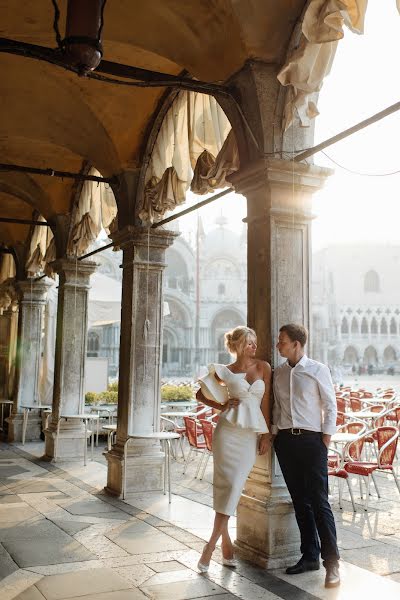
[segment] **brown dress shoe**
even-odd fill
[[[339,565],[337,564],[326,565],[326,570],[325,587],[328,588],[332,588],[336,587],[340,585],[340,582]]]

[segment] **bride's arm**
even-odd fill
[[[263,378],[265,386],[265,391],[262,399],[261,406],[261,410],[267,424],[269,431],[271,430],[271,383],[272,373],[271,366],[267,362],[263,362]]]
[[[223,404],[221,404],[212,400],[206,399],[201,390],[201,388],[200,387],[196,394],[196,399],[200,402],[212,408],[220,411],[224,411],[228,407],[229,401],[228,401]]]
[[[270,432],[271,428],[271,372],[272,374],[271,368],[269,364],[263,361],[263,378],[265,385],[265,391],[262,399],[261,406],[261,410],[266,421],[269,432],[260,436],[258,449],[261,456],[266,453],[271,443],[271,436]]]

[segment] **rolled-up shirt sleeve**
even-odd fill
[[[333,383],[329,369],[324,364],[319,373],[317,378],[321,400],[322,402],[323,416],[322,433],[332,435],[336,432],[337,406]]]
[[[277,376],[273,375],[273,397],[272,416],[271,433],[276,435],[278,432],[278,428],[277,424],[279,421],[280,412],[280,408],[279,403],[277,397],[276,381],[276,377]]]

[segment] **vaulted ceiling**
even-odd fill
[[[103,176],[115,175],[126,169],[140,166],[145,138],[166,88],[139,88],[117,85],[80,77],[55,65],[21,56],[0,52],[0,69],[2,74],[0,85],[0,142],[1,162],[67,171],[78,172],[85,161],[95,166]],[[254,58],[279,64],[283,61],[293,29],[307,0],[154,0],[135,2],[128,0],[110,0],[105,4],[103,42],[105,60],[175,75],[185,71],[195,78],[210,82],[222,82],[241,68],[247,59]],[[32,218],[34,208],[47,218],[70,211],[74,182],[42,176],[0,171],[0,217]],[[53,26],[54,12],[51,0],[30,1],[0,0],[0,37],[51,48],[57,47]],[[26,226],[0,224],[0,243],[11,245],[28,234]],[[65,31],[66,0],[59,0],[61,34]]]

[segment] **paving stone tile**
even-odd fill
[[[222,594],[226,591],[216,584],[199,575],[197,579],[188,580],[176,582],[172,582],[167,585],[163,584],[150,586],[141,586],[141,588],[146,595],[153,600],[186,600],[197,599],[202,597]]]
[[[83,570],[98,569],[104,568],[104,562],[101,560],[91,560],[87,561],[77,562],[72,562],[50,565],[40,566],[40,565],[28,567],[26,569],[27,571],[45,576],[55,575]]]
[[[58,534],[62,533],[58,527],[51,521],[40,516],[39,518],[18,524],[12,524],[10,528],[2,527],[0,530],[0,541],[19,540],[24,539],[25,541],[48,537],[49,539],[53,538],[57,538]]]
[[[363,568],[374,572],[380,575],[387,575],[394,572],[398,572],[400,567],[400,549],[390,545],[390,551],[388,545],[383,545],[383,544],[367,548],[362,548],[355,550],[347,550],[341,551],[341,558],[346,561]]]
[[[0,505],[0,527],[6,526],[10,523],[21,523],[30,519],[37,516],[38,514],[36,510],[24,503],[24,505],[14,506],[8,506]]]
[[[0,543],[0,580],[3,579],[15,571],[19,568],[17,564],[13,561],[11,557],[4,547]]]
[[[156,552],[165,552],[171,550],[185,549],[184,545],[153,527],[142,521],[136,520],[122,525],[114,530],[106,534],[108,538],[123,548],[128,552],[132,554],[138,554]]]
[[[400,583],[400,572],[396,572],[398,573],[392,573],[386,577],[396,582]]]
[[[122,513],[122,517],[123,515],[122,511],[115,511],[115,508],[102,501],[95,499],[87,499],[83,500],[76,500],[63,502],[58,502],[59,506],[70,513],[76,515],[82,515],[89,514],[93,515],[101,513]]]
[[[113,570],[122,577],[132,585],[138,587],[148,580],[154,575],[154,571],[144,564],[138,564],[134,565],[126,566],[122,567],[118,567]]]
[[[29,470],[21,467],[17,465],[4,466],[0,464],[0,478],[4,479],[25,473],[29,473]]]
[[[0,495],[0,504],[10,504],[21,503],[21,499],[16,495],[11,493],[7,493],[7,494]]]
[[[46,492],[60,492],[59,488],[52,483],[48,481],[22,480],[9,484],[9,487],[14,493],[21,494],[39,493]]]
[[[83,522],[71,520],[72,521],[60,519],[53,519],[54,524],[68,534],[72,536],[81,531],[91,526],[92,524]]]
[[[102,593],[85,595],[81,600],[148,600],[146,596],[138,589],[129,589],[131,590],[118,591]],[[67,598],[64,600],[72,600],[72,598]]]
[[[45,577],[36,584],[38,588],[47,600],[61,600],[81,596],[90,595],[94,597],[102,593],[129,589],[132,586],[112,570],[107,568],[103,569],[98,569],[82,571]]]
[[[172,560],[171,561],[146,563],[148,567],[150,567],[152,570],[157,572],[157,573],[174,571],[178,570],[182,570],[183,566],[183,565],[176,561]]]
[[[16,600],[45,600],[45,596],[43,596],[36,586],[32,586],[20,594],[14,599]]]
[[[373,546],[379,543],[370,538],[366,539],[360,535],[351,531],[341,528],[337,528],[338,545],[341,550],[354,549]]]
[[[57,536],[47,536],[29,540],[23,539],[8,540],[3,542],[4,546],[16,563],[21,567],[25,567],[39,565],[56,564],[64,562],[77,562],[97,558],[78,542],[60,530],[58,530]]]

